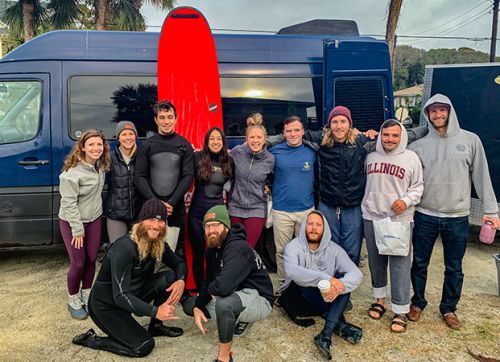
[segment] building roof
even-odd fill
[[[419,84],[421,85],[418,85],[403,89],[394,92],[394,97],[405,97],[418,96],[422,96],[424,87],[423,84]]]

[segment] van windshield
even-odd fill
[[[38,130],[40,117],[41,91],[41,83],[38,81],[26,81],[10,80],[0,82],[0,144],[20,142],[32,139],[36,136]]]

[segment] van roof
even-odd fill
[[[15,49],[2,58],[0,62],[10,62],[30,60],[77,60],[122,61],[156,61],[157,57],[159,32],[92,31],[80,30],[58,30],[43,34],[29,41]],[[369,37],[347,36],[338,37],[326,36],[318,36],[263,34],[215,34],[214,37],[218,54],[219,62],[242,62],[242,51],[246,51],[245,62],[263,62],[272,61],[301,62],[322,61],[323,40],[340,40],[364,43],[387,49],[385,42]]]

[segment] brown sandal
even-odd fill
[[[395,314],[392,320],[390,328],[392,333],[405,333],[407,329],[407,317],[403,315],[399,314]],[[403,327],[403,329],[399,330],[397,330],[392,327],[397,326]]]
[[[373,303],[368,310],[368,314],[372,319],[379,320],[382,318],[386,311],[386,309],[383,304],[377,303]],[[370,312],[373,312],[378,313],[378,317],[375,317],[370,314]]]

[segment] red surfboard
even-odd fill
[[[168,99],[175,105],[178,115],[176,131],[188,139],[193,145],[195,149],[201,149],[206,131],[211,127],[215,126],[222,127],[222,115],[219,74],[215,44],[209,25],[204,16],[196,9],[189,7],[178,7],[169,13],[163,24],[159,42],[158,61],[158,100]]]
[[[209,128],[216,126],[222,128],[222,113],[219,75],[215,43],[208,23],[203,15],[196,9],[189,7],[178,7],[169,13],[163,24],[159,42],[158,59],[158,100],[168,99],[175,105],[178,117],[176,128],[176,132],[189,140],[195,149],[202,149],[204,137]],[[191,289],[195,287],[192,269],[192,256],[191,245],[187,239],[187,231],[186,229],[185,251],[189,270],[186,288]],[[186,196],[186,204],[190,203],[192,188]]]

